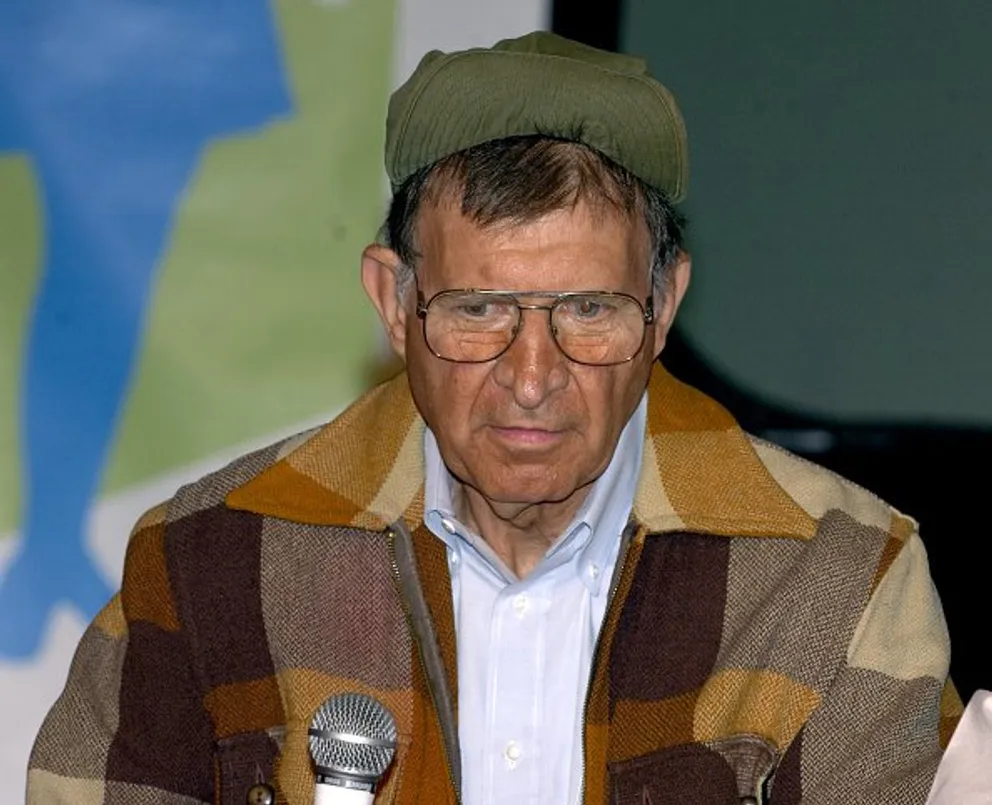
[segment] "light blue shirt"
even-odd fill
[[[444,464],[431,430],[425,432],[425,523],[447,546],[457,636],[459,737],[462,763],[462,792],[464,805],[550,805],[579,803],[582,783],[582,718],[595,645],[606,609],[611,577],[616,563],[621,534],[629,518],[640,472],[646,420],[646,394],[621,433],[612,461],[594,485],[573,521],[529,576],[518,580],[482,539],[458,520],[453,507],[454,480]]]

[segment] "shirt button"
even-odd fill
[[[598,578],[600,574],[600,570],[599,566],[593,563],[589,563],[588,570],[590,577],[594,580]]]
[[[515,741],[511,740],[507,744],[504,750],[504,756],[510,768],[513,768],[521,758],[523,754],[521,746]]]
[[[454,535],[457,529],[453,521],[447,518],[442,518],[441,521],[442,527],[450,534]]]
[[[513,598],[512,603],[512,608],[518,617],[523,617],[529,608],[529,599],[527,595],[523,593],[520,593]]]

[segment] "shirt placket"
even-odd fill
[[[539,738],[544,718],[543,686],[546,666],[548,608],[551,595],[551,579],[545,578],[533,582],[508,585],[500,592],[493,608],[488,686],[490,773],[488,802],[516,805],[540,802],[541,763]]]

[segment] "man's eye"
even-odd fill
[[[569,312],[577,318],[584,319],[593,319],[603,315],[607,312],[606,307],[601,301],[593,299],[576,299],[571,302],[569,306]]]
[[[491,312],[491,306],[487,303],[482,301],[473,303],[465,303],[459,306],[457,310],[459,314],[467,317],[478,318],[488,316]]]

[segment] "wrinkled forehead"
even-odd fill
[[[603,201],[580,199],[574,203],[527,220],[512,216],[482,222],[462,210],[461,199],[455,191],[434,197],[419,210],[416,229],[419,255],[417,275],[423,289],[435,291],[447,288],[491,288],[522,291],[541,290],[595,290],[622,291],[640,295],[648,286],[650,271],[650,237],[642,215],[630,215]]]

